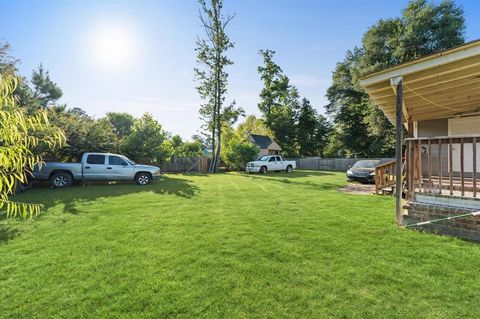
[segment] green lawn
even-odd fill
[[[292,174],[272,173],[265,176],[236,173],[213,175],[165,175],[161,181],[145,187],[130,184],[77,186],[66,189],[38,188],[19,196],[17,200],[43,202],[48,209],[32,221],[0,222],[0,318],[368,318],[478,318],[480,306],[480,245],[455,239],[399,229],[394,224],[393,198],[339,193],[338,187],[345,184],[343,173],[297,171]]]

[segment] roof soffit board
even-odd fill
[[[364,87],[396,77],[401,76],[406,76],[410,74],[447,64],[462,60],[467,59],[473,56],[480,55],[480,41],[471,44],[439,53],[406,63],[405,64],[396,66],[386,70],[375,73],[371,75],[368,75],[360,79],[360,85]]]

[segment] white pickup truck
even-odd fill
[[[290,174],[296,167],[296,161],[285,161],[281,156],[275,155],[267,155],[260,158],[259,160],[247,163],[246,172],[251,173],[256,173],[261,172],[259,173],[265,174],[269,171],[285,171]]]

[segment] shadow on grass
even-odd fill
[[[16,237],[20,232],[18,229],[14,228],[13,229],[10,225],[4,224],[0,224],[0,243],[3,242],[7,242],[12,239]]]
[[[187,199],[191,198],[199,193],[199,189],[190,179],[170,177],[163,175],[159,180],[145,186],[141,186],[133,183],[119,183],[111,184],[96,182],[97,183],[77,184],[65,189],[56,189],[50,188],[49,184],[45,183],[34,185],[32,189],[13,197],[12,200],[21,202],[40,203],[44,205],[44,211],[35,218],[40,220],[48,215],[48,209],[57,205],[63,205],[62,213],[77,214],[81,212],[77,209],[77,205],[81,203],[94,203],[97,199],[118,197],[129,194],[149,192],[160,195],[173,195]],[[16,222],[21,222],[22,218],[18,217],[10,223],[3,210],[0,214],[0,243],[7,242],[20,234],[20,232],[15,226]]]
[[[334,175],[336,172],[322,171],[294,171],[293,173],[279,172],[270,172],[264,175],[259,174],[255,174],[241,173],[238,176],[251,179],[260,181],[264,180],[299,186],[305,186],[323,190],[337,189],[343,185],[336,183],[327,183],[323,181],[318,182],[318,183],[310,180],[302,181],[298,181],[297,178],[313,177],[317,177]]]
[[[90,182],[82,184],[76,184],[68,188],[62,189],[55,189],[44,183],[36,185],[31,190],[20,196],[22,201],[29,202],[42,202],[46,210],[51,207],[61,204],[63,204],[63,212],[74,214],[80,213],[76,207],[78,203],[84,203],[93,202],[100,198],[107,198],[118,197],[129,194],[148,192],[160,195],[173,195],[187,199],[191,198],[199,193],[199,189],[190,179],[170,177],[163,175],[160,179],[147,185],[143,186],[128,182],[110,184],[98,182]]]

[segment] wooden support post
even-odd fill
[[[408,153],[407,151],[408,156],[406,159],[407,181],[407,197],[409,201],[414,201],[414,185],[415,175],[414,170],[415,166],[414,162],[415,158],[414,154],[415,154],[414,144],[412,140],[409,140],[408,143]],[[410,138],[414,137],[414,125],[410,116],[407,121],[407,137]]]
[[[424,188],[423,179],[423,168],[422,163],[423,165],[422,158],[422,140],[419,139],[417,143],[418,155],[418,164],[419,188],[419,192],[421,193],[425,192]]]
[[[414,141],[410,140],[408,142],[408,151],[407,170],[408,174],[407,177],[408,193],[407,191],[409,201],[414,201],[414,194],[415,188],[414,184],[415,178],[415,154]]]
[[[438,168],[439,186],[439,194],[442,194],[442,179],[443,175],[442,168],[442,140],[440,139],[438,139]]]
[[[460,159],[461,173],[460,171],[461,177],[461,196],[465,196],[465,184],[464,179],[465,181],[464,170],[464,140],[462,137],[460,140],[460,146],[461,150],[460,155],[461,158]]]
[[[452,138],[450,138],[449,141],[449,185],[450,195],[453,195],[453,154],[453,145]]]
[[[473,197],[477,197],[477,139],[475,136],[473,139],[472,149],[473,153],[473,196]]]
[[[395,85],[396,99],[396,157],[395,155],[396,161],[396,222],[399,226],[403,224],[402,186],[402,140],[403,118],[403,81],[402,77],[391,78],[391,85]]]
[[[427,161],[427,165],[428,183],[428,192],[431,193],[432,193],[433,189],[432,184],[432,157],[431,152],[432,150],[431,139],[428,139],[428,146]]]

